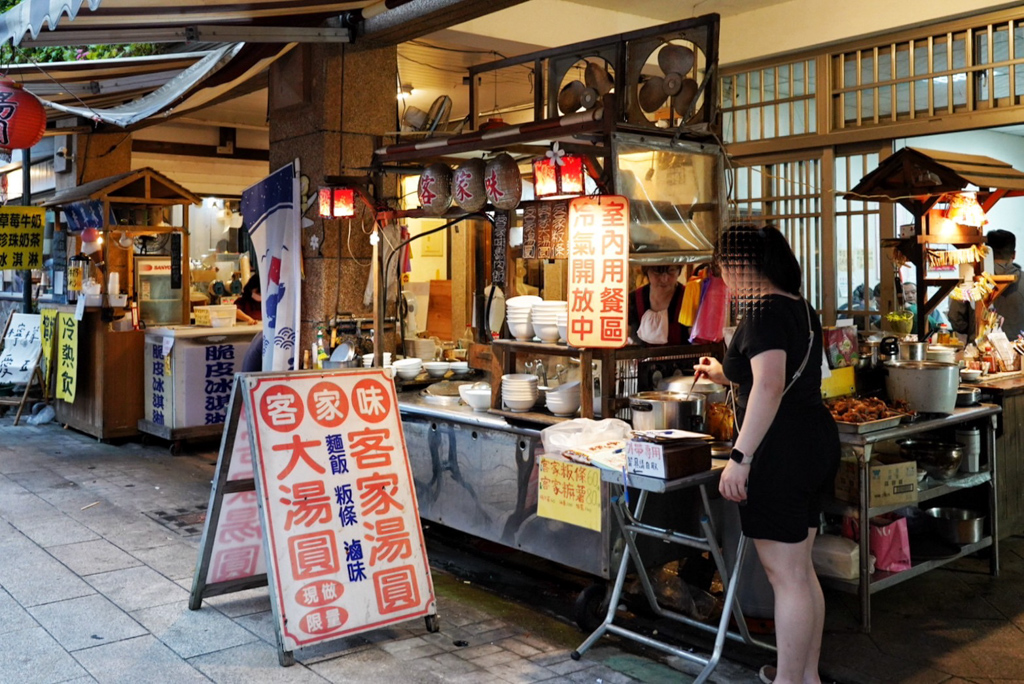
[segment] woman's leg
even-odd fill
[[[788,543],[766,540],[753,540],[774,592],[776,637],[778,653],[776,683],[781,684],[819,684],[818,663],[824,619],[824,599],[811,560],[811,551],[816,530],[811,529],[806,540],[798,543]]]

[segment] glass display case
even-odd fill
[[[135,268],[135,291],[139,305],[140,317],[149,327],[160,325],[177,325],[188,322],[182,320],[181,292],[171,288],[171,258],[166,256],[138,256],[134,258]]]

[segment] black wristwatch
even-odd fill
[[[743,452],[736,448],[733,448],[730,454],[730,459],[735,462],[741,464],[746,464],[750,462],[746,460],[746,456]]]

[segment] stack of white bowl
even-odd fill
[[[506,317],[510,332],[517,341],[531,341],[534,337],[534,328],[531,321],[532,309],[535,303],[543,301],[540,297],[527,295],[514,297],[506,301]]]
[[[501,390],[503,402],[508,409],[514,412],[526,412],[532,410],[539,395],[537,376],[530,374],[507,374],[502,376]]]
[[[559,337],[559,341],[563,342],[567,342],[568,312],[567,311],[562,311],[557,314],[556,319],[557,326]]]
[[[580,382],[572,382],[549,389],[545,394],[547,409],[556,416],[567,417],[575,415],[581,405]]]
[[[457,377],[467,375],[470,371],[468,361],[454,361],[450,363],[450,370],[452,371],[453,375]]]
[[[396,374],[402,379],[409,380],[413,380],[420,374],[423,369],[423,363],[421,359],[417,358],[406,358],[395,361],[392,366]]]
[[[558,321],[561,314],[567,316],[567,301],[556,301],[536,301],[532,307],[531,319],[535,335],[543,342],[550,343],[557,343],[559,339]]]
[[[374,354],[362,354],[362,366],[368,368],[373,366]],[[389,367],[392,363],[392,352],[383,352],[382,354],[383,364],[382,362],[383,367]]]

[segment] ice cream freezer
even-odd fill
[[[187,439],[217,436],[222,433],[235,374],[241,370],[243,360],[253,338],[262,326],[217,327],[173,326],[146,329],[144,353],[144,399],[145,417],[139,421],[139,431],[172,441],[172,453]]]

